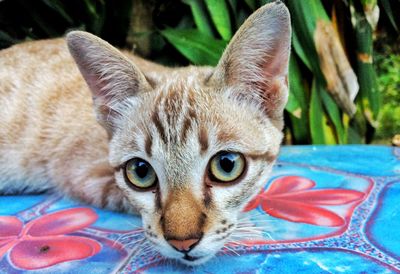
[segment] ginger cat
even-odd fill
[[[216,67],[203,67],[167,68],[119,51],[104,41],[88,33],[73,30],[65,39],[47,40],[20,44],[0,52],[0,193],[6,194],[44,191],[50,189],[63,192],[93,205],[140,214],[147,239],[163,255],[190,265],[204,263],[223,247],[236,227],[238,215],[249,200],[257,194],[268,178],[282,139],[283,111],[288,95],[288,66],[291,31],[288,9],[280,2],[274,2],[261,8],[248,18],[229,44]]]

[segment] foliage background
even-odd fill
[[[399,23],[400,0],[310,0],[306,1],[288,0],[285,2],[291,11],[294,32],[292,57],[290,71],[291,91],[289,103],[286,109],[286,143],[324,143],[326,144],[375,142],[389,143],[393,136],[400,133],[400,52]],[[91,32],[119,47],[128,48],[145,57],[167,65],[187,65],[191,63],[202,65],[215,65],[223,49],[242,22],[258,7],[270,1],[267,0],[118,0],[0,0],[0,49],[23,41],[62,36],[71,29],[79,29]],[[355,72],[360,89],[355,101],[356,113],[353,117],[344,111],[343,103],[335,97],[335,91],[328,88],[326,72],[321,67],[321,58],[316,50],[321,47],[315,37],[319,22],[324,22],[335,29],[338,33],[337,39],[344,48],[344,55]],[[380,10],[378,25],[374,27],[370,20],[376,7]],[[361,58],[370,55],[370,59]]]

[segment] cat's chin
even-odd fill
[[[166,259],[175,260],[185,265],[190,266],[195,266],[203,264],[209,260],[213,258],[218,251],[214,252],[209,252],[206,254],[202,253],[200,254],[195,252],[195,254],[183,254],[179,252],[171,252],[164,249],[162,249],[156,246],[156,248],[160,254],[166,258]]]
[[[194,257],[186,255],[185,257],[181,258],[178,259],[178,261],[188,266],[195,266],[203,264],[209,260],[214,257],[214,254],[210,255],[208,255],[201,257]]]

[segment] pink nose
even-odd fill
[[[200,239],[189,239],[187,240],[168,240],[169,244],[179,251],[183,252],[188,251],[190,251],[199,240]]]

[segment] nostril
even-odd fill
[[[181,252],[187,252],[191,250],[199,241],[201,239],[197,238],[192,238],[194,239],[180,240],[168,240],[168,243],[172,246],[177,250]]]

